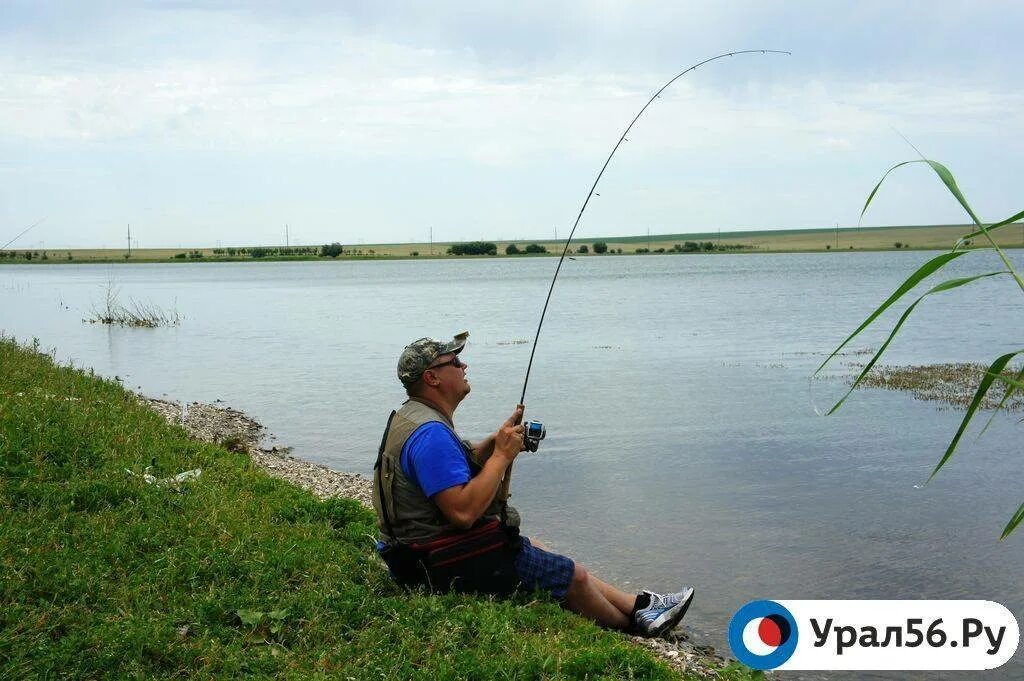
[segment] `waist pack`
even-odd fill
[[[441,592],[478,593],[508,596],[520,586],[514,561],[522,545],[518,528],[504,525],[497,519],[489,519],[466,531],[444,536],[428,542],[391,545],[382,550],[381,555],[397,581],[405,585],[426,584],[431,590]]]

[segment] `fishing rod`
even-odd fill
[[[754,49],[723,53],[696,63],[676,75],[655,92],[633,118],[612,149],[597,175],[582,205],[564,246],[551,281],[536,331],[524,380],[520,403],[525,414],[525,398],[531,369],[543,323],[557,278],[575,232],[603,174],[617,151],[632,128],[648,108],[669,86],[688,73],[708,63],[728,57],[745,54],[769,54],[792,55],[789,51],[765,49]],[[547,434],[542,422],[530,420],[524,424],[524,445],[528,451],[536,451],[540,442]],[[498,496],[504,503],[508,499],[512,468],[510,464],[502,480]]]
[[[655,92],[634,117],[610,152],[592,185],[580,209],[574,224],[567,238],[553,276],[542,311],[538,325],[524,381],[523,388],[519,404],[525,405],[525,398],[531,369],[541,330],[552,294],[555,283],[575,232],[600,180],[613,157],[634,125],[654,101],[670,86],[676,81],[688,73],[706,64],[724,58],[744,54],[777,54],[792,55],[789,51],[765,49],[756,49],[723,53],[704,60],[693,65],[676,75]]]
[[[0,247],[0,251],[5,249],[31,230],[37,226],[45,220],[45,218],[42,218],[28,227],[12,239]]]

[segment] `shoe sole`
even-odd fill
[[[689,598],[678,605],[679,610],[671,615],[671,617],[651,632],[650,636],[653,638],[660,637],[667,632],[674,628],[681,620],[684,617],[694,598],[695,590],[691,590]]]

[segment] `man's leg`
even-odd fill
[[[565,607],[594,621],[603,626],[618,629],[624,629],[630,625],[629,614],[632,610],[633,598],[613,588],[590,575],[587,570],[576,563],[572,580],[565,597]],[[620,595],[630,599],[629,608],[624,612],[622,607],[623,601]],[[605,595],[604,589],[609,590],[609,594],[614,600]]]
[[[632,614],[636,600],[636,594],[630,594],[622,591],[610,585],[595,577],[591,573],[590,578],[601,592],[603,596],[621,612],[628,617]]]
[[[636,599],[636,595],[626,593],[608,584],[597,578],[588,572],[589,577],[606,600],[622,613],[628,617],[632,614]],[[541,542],[531,538],[531,542],[535,547],[551,553],[551,549]]]
[[[523,546],[516,560],[516,567],[522,584],[528,589],[545,589],[561,600],[564,607],[608,628],[626,629],[634,624],[642,635],[658,636],[674,627],[685,614],[692,600],[693,588],[687,588],[677,594],[639,597],[624,592],[589,574],[587,570],[567,557],[552,553],[533,545],[528,538],[523,537]],[[634,616],[640,617],[640,621],[634,622]],[[637,606],[643,609],[634,613]]]

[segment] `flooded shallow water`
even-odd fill
[[[527,416],[544,420],[549,434],[538,455],[522,454],[515,468],[513,503],[524,513],[524,529],[613,581],[631,588],[673,589],[686,582],[697,585],[697,599],[686,620],[697,642],[726,650],[727,620],[745,601],[761,598],[965,598],[999,600],[1020,619],[1024,611],[1024,533],[998,543],[998,534],[1021,500],[1021,428],[1011,416],[1000,417],[981,441],[966,438],[958,455],[934,481],[920,489],[954,432],[963,413],[887,390],[859,390],[834,417],[816,416],[838,397],[861,354],[842,355],[825,381],[807,380],[821,360],[929,254],[898,252],[849,254],[586,257],[565,263],[551,303],[530,381]],[[455,415],[463,435],[476,437],[498,426],[517,401],[535,326],[555,263],[554,258],[476,260],[0,267],[0,330],[56,349],[56,357],[89,367],[154,397],[224,403],[250,413],[300,456],[343,470],[369,474],[387,415],[404,397],[394,369],[403,345],[420,336],[472,332],[465,358],[473,391]],[[1024,299],[1009,281],[987,280],[921,304],[891,348],[883,363],[983,362],[1019,347],[1024,334]],[[113,329],[80,321],[103,299],[110,276],[128,298],[181,312],[181,326],[157,329]],[[887,315],[880,330],[854,342],[854,350],[878,347],[897,316]],[[1008,666],[984,678],[1022,678],[1020,653]],[[958,274],[984,254],[957,260]]]

